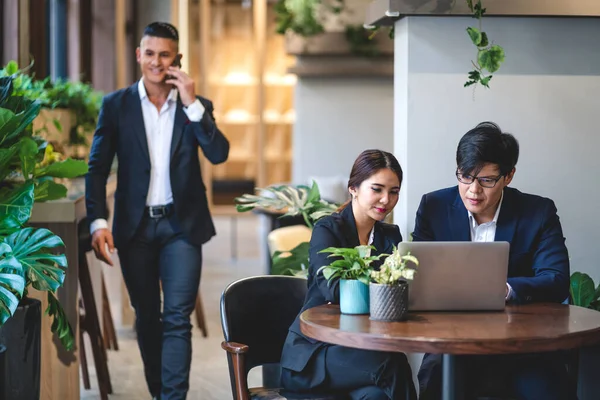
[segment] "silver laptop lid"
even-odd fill
[[[509,251],[509,242],[403,242],[398,245],[403,254],[409,251],[419,259],[419,267],[414,279],[410,284],[409,293],[409,311],[429,311],[498,310],[504,309],[505,301]]]

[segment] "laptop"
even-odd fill
[[[505,306],[506,287],[509,253],[509,242],[402,242],[398,246],[403,253],[409,252],[418,258],[419,266],[414,278],[409,287],[409,311],[458,311],[481,310],[503,310]]]

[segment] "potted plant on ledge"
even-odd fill
[[[417,269],[407,266],[410,261],[416,268],[419,263],[417,258],[409,253],[403,256],[398,248],[394,248],[393,253],[387,257],[379,270],[372,271],[370,275],[371,281],[369,285],[370,307],[370,317],[372,320],[391,321],[400,321],[405,319],[408,312],[408,300],[409,287],[408,282],[413,279]]]
[[[370,264],[388,254],[382,254],[375,256],[371,256],[371,251],[375,247],[362,245],[351,248],[339,248],[331,247],[320,251],[320,253],[331,253],[329,257],[336,257],[337,259],[327,266],[323,266],[317,271],[317,275],[320,271],[327,280],[330,286],[335,279],[339,279],[340,303],[340,311],[344,314],[369,314],[369,284],[372,268]]]

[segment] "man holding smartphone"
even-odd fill
[[[184,399],[188,392],[191,357],[191,330],[190,315],[193,310],[200,282],[203,246],[215,233],[201,175],[198,146],[213,165],[228,160],[229,142],[215,124],[212,102],[195,94],[194,80],[179,68],[178,31],[172,24],[154,21],[146,27],[136,54],[143,78],[131,86],[109,94],[104,98],[89,157],[89,171],[86,177],[86,197],[87,217],[91,221],[92,245],[97,258],[113,266],[111,255],[117,247],[124,278],[136,316],[136,330],[149,390],[155,399]],[[107,224],[106,183],[115,154],[118,158],[117,185],[112,233]],[[161,311],[161,288],[164,296]]]

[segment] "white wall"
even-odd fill
[[[491,90],[462,88],[476,51],[464,29],[475,22],[472,18],[448,17],[411,17],[396,22],[394,96],[394,150],[404,169],[406,177],[394,216],[404,235],[413,230],[415,213],[423,194],[444,187],[455,185],[455,151],[460,137],[479,122],[489,120],[498,123],[504,131],[513,133],[520,142],[520,158],[512,186],[524,191],[552,198],[558,209],[571,259],[571,271],[588,272],[598,284],[600,280],[600,247],[595,243],[600,225],[600,178],[596,174],[600,169],[600,138],[597,122],[600,111],[600,52],[594,38],[600,37],[600,19],[485,18],[483,27],[493,41],[503,46],[506,52],[506,61],[491,82]],[[580,394],[582,399],[598,396],[597,380],[581,375],[580,380]],[[598,362],[585,351],[581,366],[586,371]],[[422,354],[409,354],[415,380]]]
[[[600,19],[484,18],[484,29],[493,41],[503,46],[506,52],[506,61],[491,82],[491,89],[463,89],[475,50],[464,29],[475,21],[471,18],[419,17],[402,19],[396,23],[395,55],[395,119],[394,150],[407,174],[401,201],[395,214],[404,235],[414,229],[414,216],[422,194],[440,188],[455,185],[455,150],[460,137],[479,122],[489,120],[498,123],[503,130],[514,134],[520,143],[521,151],[513,186],[523,191],[553,198],[558,209],[571,259],[571,270],[588,272],[598,283],[600,279],[600,246],[596,245],[596,232],[600,224],[600,178],[596,175],[600,167],[600,139],[597,122],[600,111],[600,53],[590,39],[600,37]]]
[[[393,80],[385,78],[335,78],[331,79],[309,78],[299,78],[295,90],[296,122],[294,128],[293,151],[293,182],[304,183],[312,176],[342,176],[347,180],[354,161],[360,152],[369,148],[377,148],[389,151],[393,150]]]

